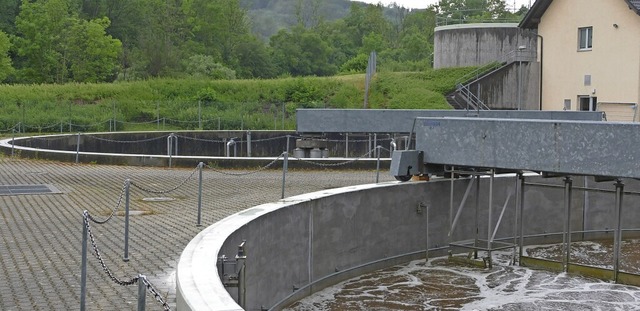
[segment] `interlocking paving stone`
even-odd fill
[[[244,176],[228,175],[205,169],[203,179],[202,227],[196,226],[198,192],[196,169],[173,169],[163,168],[89,165],[20,159],[0,158],[0,185],[51,185],[62,193],[42,195],[0,195],[0,310],[78,310],[80,303],[80,281],[83,214],[84,209],[100,220],[106,219],[117,206],[119,213],[105,224],[90,223],[90,227],[104,262],[117,278],[126,280],[143,273],[166,299],[171,307],[175,307],[175,270],[180,254],[191,238],[207,226],[229,215],[255,205],[281,199],[282,171],[277,169],[267,170]],[[137,306],[137,286],[120,286],[110,280],[98,262],[89,243],[86,310],[135,310]],[[375,182],[375,172],[322,170],[318,171],[289,171],[286,180],[286,196],[337,187]],[[128,178],[139,187],[130,186],[130,209],[136,211],[145,211],[144,215],[130,217],[129,262],[123,262],[124,228],[124,182]],[[179,186],[176,190],[160,195],[176,199],[163,202],[149,202],[142,199],[159,195],[147,191],[163,191]],[[163,310],[162,306],[147,294],[146,310]],[[392,179],[385,171],[380,174],[381,181],[388,181]]]

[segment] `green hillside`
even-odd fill
[[[364,100],[364,74],[329,77],[315,77],[251,80],[161,79],[131,82],[94,84],[32,85],[0,85],[0,132],[9,133],[14,129],[29,132],[110,131],[115,123],[118,130],[190,129],[225,130],[250,129],[258,130],[271,129],[295,129],[295,109],[300,108],[362,108]],[[406,72],[402,73],[386,72],[378,73],[372,82],[368,108],[415,109],[450,109],[443,96],[455,87],[455,80],[474,68],[454,68],[419,72]]]

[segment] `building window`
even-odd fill
[[[579,107],[578,107],[580,111],[597,111],[597,97],[584,96],[580,96],[578,97],[579,103]]]
[[[579,38],[578,46],[579,50],[591,50],[592,48],[592,42],[593,28],[591,27],[584,27],[578,29],[579,31],[578,40]]]

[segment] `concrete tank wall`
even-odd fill
[[[529,50],[535,51],[537,48],[537,36],[529,32],[524,32],[514,24],[510,23],[506,24],[465,24],[444,26],[436,27],[434,34],[434,68],[462,67],[471,66],[481,66],[501,59],[507,54],[518,49],[521,46],[525,46]]]
[[[491,109],[500,109],[515,110],[519,108],[522,110],[540,110],[539,73],[539,62],[514,62],[508,66],[497,71],[470,85],[470,91],[483,101]],[[520,105],[517,104],[520,100]]]
[[[442,255],[451,239],[447,236],[450,220],[449,194],[451,183],[448,179],[425,182],[389,183],[333,189],[285,199],[274,203],[258,206],[231,216],[205,229],[188,244],[179,261],[177,271],[177,310],[243,310],[235,303],[236,289],[225,290],[215,267],[216,258],[224,254],[233,259],[240,243],[246,239],[246,310],[255,310],[284,306],[291,302],[348,278],[377,269],[423,257],[425,248],[431,249],[434,255]],[[527,243],[548,243],[562,241],[562,236],[555,234],[564,231],[564,192],[562,180],[527,176],[527,180],[562,186],[557,188],[525,186],[525,218],[524,234],[540,236],[526,239]],[[572,197],[571,226],[574,231],[611,229],[615,226],[614,197],[611,193],[594,192],[587,195],[574,189]],[[514,236],[516,178],[512,177],[496,177],[493,191],[492,222],[494,227],[503,206],[507,206],[495,238],[505,238]],[[475,186],[473,186],[452,237],[453,241],[475,239]],[[486,239],[489,231],[488,224],[489,179],[483,177],[478,195],[479,202],[480,238]],[[624,228],[637,228],[640,224],[640,200],[624,200]],[[457,179],[453,185],[455,193],[453,205],[456,211],[471,179]],[[613,184],[589,182],[591,186],[613,190]],[[625,181],[629,188],[638,189],[638,181]],[[574,186],[584,186],[583,178],[574,178]],[[429,210],[419,209],[419,203],[425,204]]]

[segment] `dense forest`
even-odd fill
[[[526,11],[525,7],[515,13],[508,10],[504,0],[444,0],[425,10],[410,10],[394,5],[388,7],[341,0],[1,0],[0,5],[0,82],[12,84],[38,84],[78,82],[82,83],[128,81],[156,78],[207,78],[211,79],[264,78],[299,76],[323,76],[361,72],[365,69],[368,55],[372,51],[378,51],[379,68],[390,71],[422,70],[431,67],[433,44],[433,30],[437,23],[464,22],[479,20],[518,20]]]

